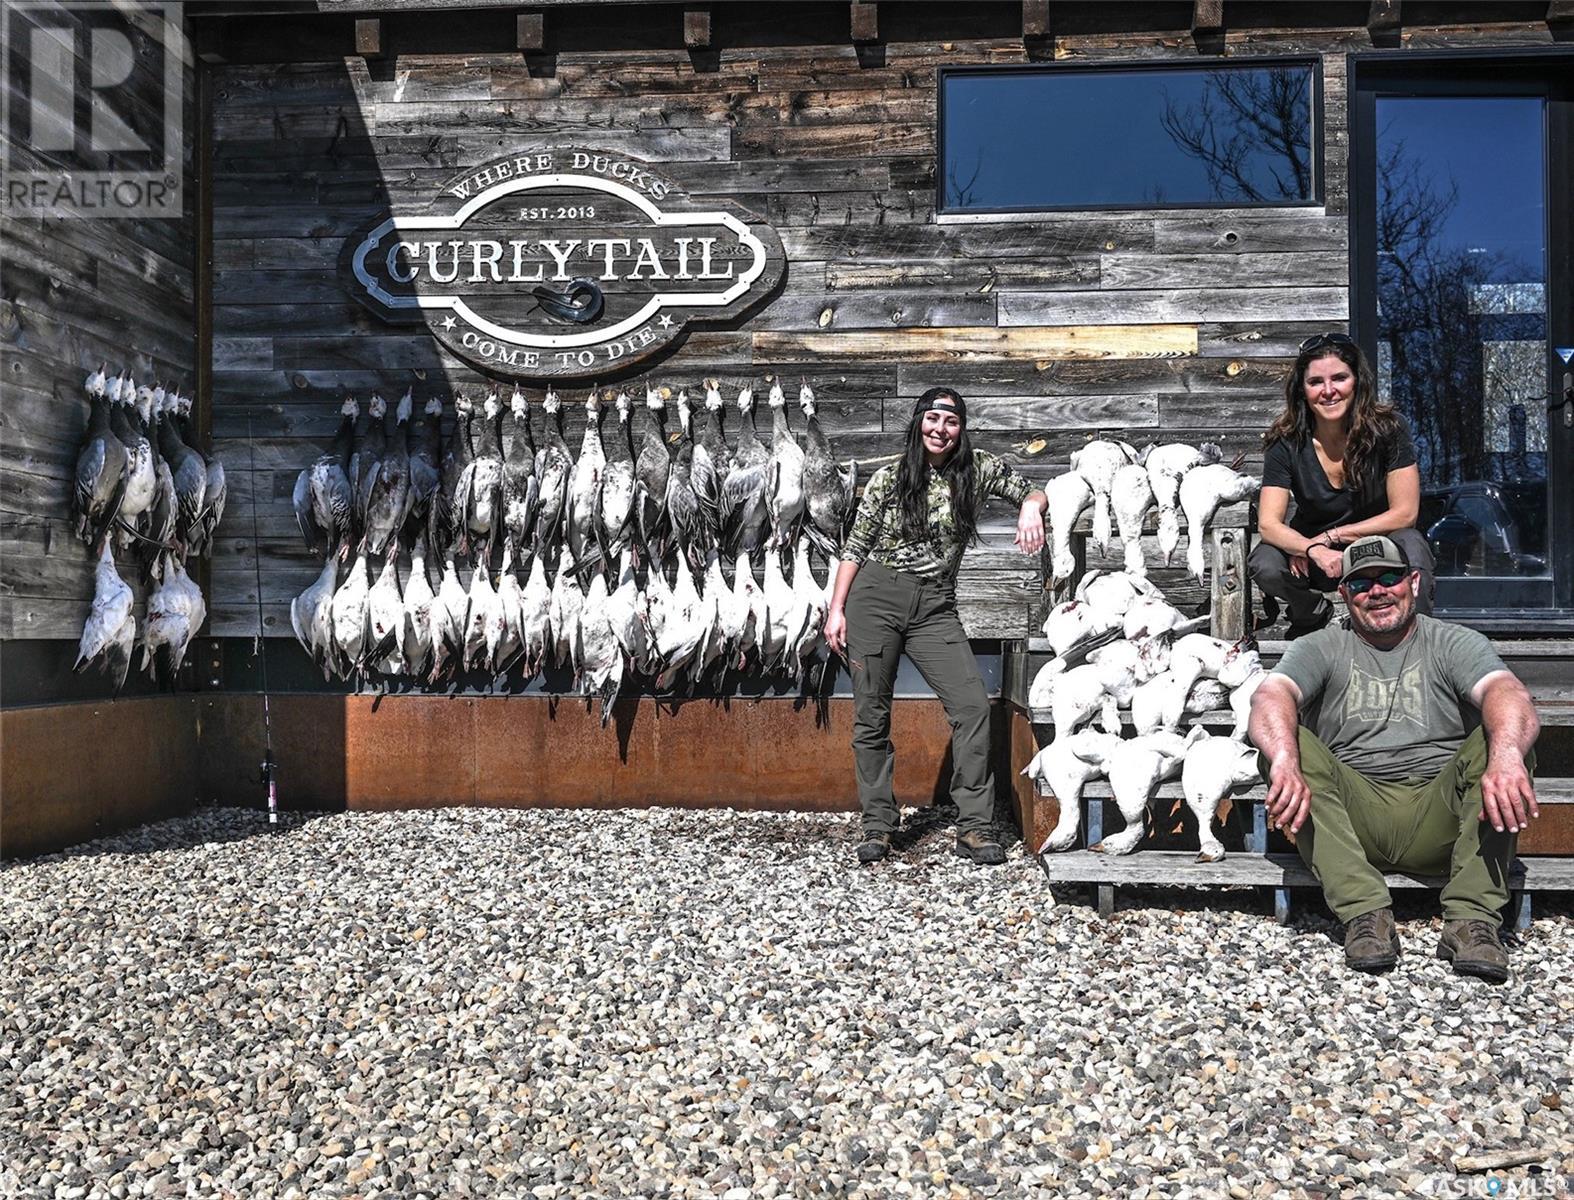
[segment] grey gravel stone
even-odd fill
[[[1239,1196],[1414,1195],[1451,1175],[1459,1153],[1545,1147],[1541,1195],[1574,1192],[1574,913],[1567,898],[1538,898],[1538,917],[1501,989],[1459,979],[1430,953],[1440,928],[1433,897],[1402,898],[1400,966],[1379,979],[1345,973],[1332,921],[1308,903],[1290,928],[1275,926],[1251,892],[1142,891],[1102,923],[1080,897],[1052,896],[1030,857],[988,870],[958,860],[942,827],[872,869],[853,862],[856,820],[846,815],[445,810],[289,818],[273,836],[254,813],[203,811],[0,872],[0,1195],[534,1197]]]

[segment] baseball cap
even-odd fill
[[[1388,568],[1408,571],[1411,565],[1403,549],[1389,537],[1381,535],[1371,535],[1352,542],[1343,550],[1340,583],[1357,572],[1375,568]]]
[[[914,415],[915,419],[930,410],[938,410],[956,413],[963,425],[967,423],[967,412],[965,400],[953,389],[942,387],[934,387],[924,392],[915,402]]]

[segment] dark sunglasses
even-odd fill
[[[1408,577],[1409,570],[1390,569],[1382,572],[1374,577],[1354,576],[1343,581],[1343,587],[1353,595],[1359,595],[1365,593],[1376,583],[1387,589],[1395,587]]]
[[[1358,347],[1356,341],[1347,334],[1338,332],[1323,332],[1312,336],[1304,340],[1299,347],[1299,354],[1304,355],[1321,348],[1328,346]]]

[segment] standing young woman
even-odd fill
[[[1430,613],[1435,566],[1424,536],[1414,528],[1420,504],[1420,474],[1411,435],[1402,418],[1377,400],[1374,376],[1358,345],[1344,333],[1323,333],[1303,341],[1285,385],[1285,410],[1264,435],[1266,450],[1258,509],[1260,542],[1249,557],[1250,573],[1260,591],[1288,606],[1291,639],[1314,631],[1327,624],[1333,608],[1325,593],[1337,589],[1343,545],[1373,534],[1387,535],[1400,545],[1421,577],[1416,606],[1421,613]],[[1297,511],[1287,522],[1286,515],[1292,497]]]
[[[855,702],[853,745],[863,827],[857,858],[867,864],[887,856],[900,817],[892,789],[891,706],[899,658],[905,651],[943,703],[952,731],[952,797],[959,809],[957,852],[979,864],[1003,863],[1005,850],[993,833],[994,781],[989,759],[989,703],[955,606],[955,577],[964,547],[977,540],[977,515],[985,496],[998,496],[1020,506],[1015,542],[1024,553],[1037,553],[1044,544],[1045,495],[998,457],[971,447],[967,434],[965,401],[954,389],[932,388],[919,397],[907,429],[901,461],[876,472],[867,485],[843,552],[823,633],[830,647],[849,659]]]

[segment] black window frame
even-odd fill
[[[1115,60],[1091,62],[970,65],[943,66],[937,69],[935,212],[938,217],[1001,216],[1075,212],[1141,212],[1148,211],[1241,209],[1245,210],[1298,209],[1326,206],[1323,59],[1319,54],[1290,54],[1201,59]],[[1107,75],[1113,73],[1199,71],[1222,69],[1244,69],[1280,66],[1305,66],[1311,69],[1313,198],[1266,202],[1252,201],[1210,201],[1161,203],[1050,205],[1027,207],[946,207],[943,200],[946,157],[946,81],[954,76],[1070,73]]]
[[[1374,239],[1370,223],[1377,208],[1375,169],[1375,104],[1377,93],[1391,88],[1403,94],[1454,96],[1519,94],[1547,96],[1546,155],[1547,351],[1550,382],[1560,374],[1550,362],[1558,341],[1574,328],[1574,295],[1555,284],[1574,275],[1574,177],[1574,89],[1564,82],[1561,96],[1556,89],[1574,65],[1574,47],[1553,42],[1521,46],[1464,47],[1434,50],[1366,51],[1347,55],[1347,98],[1350,139],[1348,165],[1349,197],[1350,330],[1375,368],[1378,330]],[[1548,554],[1551,576],[1524,580],[1498,576],[1449,576],[1437,581],[1451,592],[1438,611],[1480,629],[1528,630],[1543,633],[1574,630],[1574,473],[1558,471],[1555,441],[1548,446]],[[1508,70],[1522,68],[1517,78],[1509,78]]]

